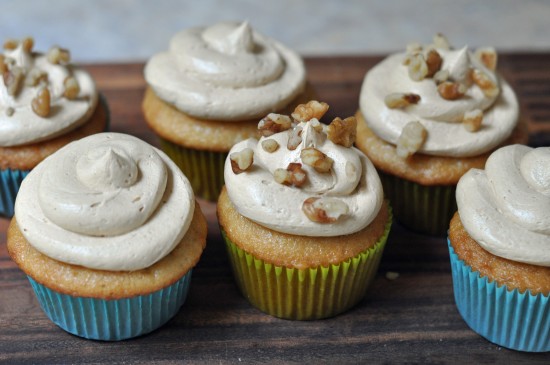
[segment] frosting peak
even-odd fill
[[[297,54],[277,42],[254,31],[247,22],[239,24],[235,23],[221,23],[208,27],[198,27],[185,30],[175,35],[170,42],[170,51],[155,55],[147,64],[145,70],[145,79],[159,97],[184,112],[199,118],[232,121],[252,119],[282,108],[303,91],[305,84],[305,68],[301,59]]]
[[[550,178],[550,147],[532,148],[520,145],[505,146],[491,154],[487,162],[485,171],[473,169],[463,176],[458,183],[456,195],[460,217],[466,230],[483,248],[496,255],[512,260],[537,265],[550,266]]]

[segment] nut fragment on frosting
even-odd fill
[[[194,209],[194,196],[189,182],[173,162],[162,152],[135,137],[114,133],[101,133],[70,143],[38,165],[24,180],[15,202],[15,215],[22,234],[34,248],[51,258],[67,263],[100,270],[123,271],[139,270],[150,266],[164,257],[179,243],[190,224]]]
[[[460,218],[468,234],[485,249],[495,255],[515,261],[550,267],[550,147],[533,148],[521,145],[511,145],[499,149],[492,153],[487,161],[485,170],[472,169],[461,178],[457,186],[456,197]]]
[[[69,51],[56,47],[52,48],[47,55],[33,51],[34,39],[26,38],[21,41],[9,40],[4,45],[4,52],[0,57],[0,70],[3,76],[0,82],[0,112],[0,138],[0,147],[8,147],[37,142],[53,138],[77,128],[86,122],[94,112],[98,99],[96,87],[90,75],[86,72],[70,64]]]
[[[150,59],[145,68],[145,79],[159,98],[187,114],[203,119],[230,121],[240,121],[261,117],[274,110],[281,110],[305,89],[305,67],[299,55],[276,41],[253,30],[247,22],[239,23],[225,22],[206,27],[191,28],[180,32],[171,39],[169,51],[157,54]]]
[[[355,136],[356,118],[336,119],[328,127],[317,120],[327,111],[329,105],[313,101],[299,106],[292,115],[293,121],[291,128],[257,140],[249,139],[235,145],[230,153],[248,148],[254,151],[253,167],[242,173],[235,173],[232,168],[231,158],[226,160],[224,177],[229,198],[239,213],[259,224],[277,231],[291,234],[311,236],[334,236],[354,233],[366,227],[377,215],[383,200],[382,187],[377,173],[373,165],[363,153],[352,146]],[[264,148],[264,141],[274,140],[280,146],[274,151]]]
[[[497,62],[496,52],[490,48],[482,48],[474,53],[465,47],[457,49],[450,47],[449,43],[443,35],[439,34],[434,37],[432,44],[424,45],[416,43],[407,47],[407,52],[391,55],[371,69],[366,75],[362,86],[360,98],[360,109],[371,130],[384,141],[396,145],[405,126],[412,121],[420,121],[427,131],[427,138],[417,152],[434,156],[466,157],[475,156],[491,150],[506,140],[517,125],[519,109],[515,94],[508,84],[495,70]],[[468,114],[475,110],[481,111],[483,115],[483,128],[465,128],[463,122]],[[414,99],[405,96],[416,95]]]

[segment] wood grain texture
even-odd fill
[[[550,362],[549,354],[528,354],[503,349],[485,340],[470,330],[458,313],[454,302],[448,253],[445,239],[428,237],[412,233],[395,224],[391,233],[378,275],[364,300],[347,313],[330,319],[306,322],[288,321],[271,317],[250,306],[237,290],[234,284],[216,221],[214,204],[200,201],[209,222],[208,245],[199,264],[195,270],[187,302],[176,316],[160,329],[143,337],[116,343],[96,342],[75,337],[56,327],[42,312],[24,275],[8,257],[5,245],[5,233],[8,221],[0,217],[0,363],[187,363],[333,363],[338,364],[367,363],[520,363],[530,364]],[[550,54],[510,54],[500,56],[499,69],[517,92],[522,107],[522,115],[529,123],[531,146],[550,145]],[[143,64],[87,65],[110,106],[112,131],[133,134],[153,144],[158,142],[144,122],[140,106],[145,87],[142,75]],[[318,57],[305,59],[310,80],[322,100],[331,106],[327,118],[352,116],[357,108],[359,91],[365,72],[382,58],[353,56],[349,57]],[[387,280],[384,274],[389,271],[399,272],[397,280]]]

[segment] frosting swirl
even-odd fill
[[[245,22],[239,25],[235,23],[220,23],[210,27],[197,27],[182,31],[172,38],[169,51],[157,54],[150,59],[145,68],[145,79],[159,97],[182,111],[198,118],[231,121],[252,119],[282,108],[295,98],[305,88],[305,68],[301,59],[298,55],[281,44],[254,31]]]
[[[464,94],[453,100],[443,98],[438,90],[438,82],[428,77],[416,81],[411,78],[409,68],[403,63],[410,62],[411,54],[402,53],[389,56],[369,71],[365,76],[360,95],[360,108],[370,128],[383,140],[396,145],[403,129],[410,121],[419,121],[427,131],[427,138],[417,152],[430,155],[460,157],[474,156],[493,149],[509,137],[517,124],[519,107],[516,97],[509,84],[465,47],[457,50],[429,46],[426,50],[434,50],[439,54],[442,61],[440,68],[444,73],[447,80],[455,82],[465,88]],[[419,96],[419,101],[406,107],[390,108],[385,102],[385,98],[392,93],[412,93]],[[468,113],[474,111],[483,114],[483,123],[480,129],[474,133],[466,129],[462,123]],[[471,79],[471,70],[479,70],[495,88],[496,92],[487,93]]]
[[[10,72],[16,68],[22,72],[21,79],[17,81],[20,85],[16,94],[10,93],[6,81],[0,83],[0,146],[5,147],[16,146],[50,139],[74,129],[85,123],[93,113],[98,101],[98,93],[94,82],[90,75],[85,71],[70,65],[51,63],[46,55],[34,52],[24,47],[24,42],[20,42],[14,49],[6,49],[3,57]],[[50,113],[46,118],[38,115],[33,109],[31,105],[41,87],[47,87],[50,94]],[[68,77],[74,77],[80,89],[77,97],[70,99],[64,96],[65,88],[64,82]],[[32,82],[33,76],[40,75],[42,82]]]
[[[115,133],[100,133],[69,144],[39,164],[23,182],[15,204],[16,218],[23,234],[30,244],[45,255],[60,261],[94,269],[118,271],[131,271],[149,267],[169,253],[181,240],[191,221],[194,209],[194,197],[189,182],[177,167],[164,153],[134,137]]]
[[[322,132],[315,129],[311,122],[301,122],[293,128],[258,140],[250,139],[238,143],[231,150],[229,154],[250,148],[254,154],[253,165],[244,173],[233,173],[230,157],[226,160],[224,174],[228,195],[236,210],[242,215],[261,225],[277,231],[296,235],[315,236],[336,236],[354,233],[366,227],[377,216],[383,201],[382,186],[375,168],[367,157],[359,150],[333,143],[326,135],[327,126],[319,123],[314,119],[318,126],[323,128]],[[273,180],[277,169],[284,168],[294,163],[303,163],[301,167],[307,174],[307,181],[300,187],[284,185]],[[319,198],[320,206],[330,215],[330,210],[335,211],[336,217],[335,221],[329,224],[312,221],[304,211],[303,203],[310,198]],[[319,172],[314,168],[304,163],[303,150],[313,148],[318,150],[334,161],[329,172]],[[297,130],[301,136],[301,142],[293,151],[287,148],[287,142]],[[268,139],[275,140],[280,147],[273,152],[267,152],[261,144]]]
[[[501,148],[493,153],[488,159],[485,170],[472,169],[459,180],[456,195],[459,213],[465,229],[483,248],[494,254],[511,260],[544,266],[550,266],[550,197],[550,147],[532,148],[521,145],[514,145]]]

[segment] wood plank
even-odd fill
[[[445,239],[428,237],[412,233],[395,224],[382,260],[379,272],[366,298],[350,311],[331,319],[303,322],[282,320],[266,315],[249,305],[235,288],[217,224],[214,203],[199,201],[209,221],[208,245],[195,271],[188,299],[181,311],[162,328],[146,336],[117,343],[107,343],[85,340],[68,334],[56,327],[42,312],[24,275],[9,258],[5,246],[5,233],[9,221],[0,218],[0,363],[173,363],[177,362],[236,363],[317,363],[328,362],[341,364],[373,362],[402,363],[549,363],[550,357],[546,354],[526,354],[500,348],[488,342],[470,330],[458,313],[454,302],[448,255]],[[520,99],[522,117],[528,121],[532,146],[550,145],[550,54],[509,54],[501,56],[499,68],[515,89]],[[150,143],[157,144],[156,138],[145,125],[140,107],[145,85],[142,73],[143,63],[125,64],[86,65],[110,105],[112,130],[136,135]],[[353,115],[356,109],[360,88],[365,72],[382,57],[345,56],[339,57],[310,57],[306,59],[310,80],[320,98],[331,106],[328,117]],[[389,281],[384,274],[389,271],[399,272],[399,278]]]

